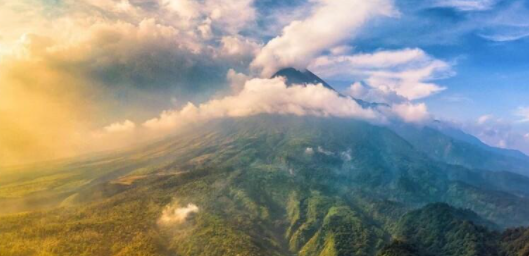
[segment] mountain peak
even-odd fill
[[[305,85],[310,84],[322,84],[324,87],[337,92],[335,89],[322,79],[307,69],[303,70],[300,70],[290,67],[279,70],[271,78],[281,77],[285,77],[287,86],[292,86],[295,84]],[[374,103],[355,98],[350,96],[346,96],[338,92],[341,97],[346,97],[350,98],[354,100],[363,108],[376,108],[380,106],[388,107],[389,105],[381,103]]]
[[[310,84],[321,84],[327,88],[335,91],[335,89],[322,79],[307,69],[303,70],[300,70],[291,67],[285,68],[278,71],[271,78],[281,77],[285,77],[287,86],[291,86],[295,84],[305,85]]]

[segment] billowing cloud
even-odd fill
[[[104,127],[104,130],[109,133],[129,132],[133,131],[134,130],[136,126],[133,122],[129,120],[126,120],[120,123],[119,122],[111,124],[108,126]]]
[[[191,214],[200,212],[197,205],[191,203],[184,207],[180,207],[176,204],[172,204],[167,206],[163,211],[158,221],[158,225],[169,226],[183,224]]]
[[[181,109],[164,111],[159,117],[146,121],[143,125],[149,129],[160,130],[171,130],[184,124],[226,117],[239,117],[255,115],[264,113],[273,114],[282,114],[326,116],[349,117],[375,121],[381,118],[376,111],[369,109],[364,109],[352,99],[342,97],[336,92],[328,89],[321,85],[293,86],[288,88],[283,78],[265,79],[256,78],[247,81],[242,91],[235,95],[209,101],[203,104],[196,106],[190,103]]]
[[[247,38],[243,38],[239,36],[226,36],[221,39],[222,46],[221,50],[223,54],[231,55],[240,56],[244,57],[245,56],[253,58],[260,48],[261,46],[256,42]]]
[[[257,56],[251,66],[262,71],[262,75],[266,77],[270,76],[276,71],[285,67],[292,67],[300,69],[306,68],[312,59],[318,56],[324,51],[340,44],[345,40],[350,38],[369,20],[375,17],[382,16],[394,16],[397,14],[391,0],[374,0],[370,1],[354,0],[347,1],[337,0],[319,0],[314,2],[315,7],[311,15],[305,19],[293,21],[283,29],[282,35],[270,40]]]
[[[310,68],[324,77],[331,77],[337,79],[362,81],[365,84],[377,90],[378,96],[385,95],[392,96],[396,95],[409,100],[414,100],[424,98],[441,91],[445,88],[432,82],[432,81],[448,77],[453,75],[450,64],[432,57],[420,49],[401,49],[403,50],[383,51],[366,54],[362,53],[351,55],[331,55],[318,57],[311,63]],[[356,92],[354,92],[355,88],[351,88],[354,93],[361,93],[359,84],[355,84]],[[368,100],[380,101],[380,98],[362,98]]]
[[[419,123],[427,121],[430,117],[426,104],[422,103],[414,104],[407,102],[406,103],[394,104],[391,108],[394,113],[398,116],[402,118],[405,122],[415,123]]]
[[[0,37],[0,163],[13,164],[73,156],[93,151],[105,150],[152,138],[161,130],[171,132],[182,125],[219,118],[256,115],[260,113],[347,117],[379,123],[393,118],[416,123],[429,119],[425,104],[409,102],[445,89],[432,81],[450,74],[449,64],[434,58],[419,49],[355,53],[350,41],[367,22],[375,18],[398,15],[392,0],[312,0],[303,5],[311,7],[276,23],[287,24],[280,35],[266,43],[256,36],[259,16],[252,0],[133,0],[96,0],[30,1],[7,0],[0,3]],[[267,76],[279,68],[289,66],[304,68],[310,65],[319,74],[353,78],[357,81],[348,94],[364,99],[380,99],[392,105],[378,109],[364,109],[354,100],[318,85],[287,87],[282,79],[258,79],[247,75],[252,67]],[[226,96],[228,84],[232,86],[231,96]],[[160,109],[169,109],[160,114]]]
[[[389,90],[380,90],[376,88],[369,86],[365,85],[361,82],[355,82],[344,91],[344,94],[352,97],[357,99],[361,99],[370,102],[396,104],[408,101],[407,99],[401,96],[397,95],[397,93],[393,91]]]
[[[243,90],[245,84],[250,78],[246,75],[242,73],[239,73],[232,69],[230,69],[227,74],[227,80],[229,81],[230,85],[231,88],[234,93],[238,93]]]
[[[255,39],[244,37],[239,33],[255,23],[256,13],[251,0],[208,0],[204,1],[166,0],[132,1],[99,0],[29,1],[8,0],[0,2],[0,50],[0,165],[39,161],[72,156],[96,150],[106,150],[109,143],[103,143],[94,137],[109,139],[110,133],[122,136],[120,131],[132,130],[130,123],[122,123],[104,127],[113,120],[141,120],[171,106],[171,98],[200,100],[227,86],[226,73],[229,68],[246,69],[260,46]]]

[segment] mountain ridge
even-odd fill
[[[433,128],[410,126],[384,126],[349,118],[263,114],[254,116],[217,119],[190,126],[156,142],[106,155],[4,170],[0,175],[0,255],[96,255],[277,256],[309,256],[470,255],[517,256],[528,234],[522,226],[529,226],[529,177],[504,171],[475,168],[481,158],[496,154],[466,141],[451,137]],[[503,154],[497,159],[511,159]]]

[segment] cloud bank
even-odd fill
[[[120,134],[125,130],[131,130],[134,123],[173,105],[171,99],[176,97],[176,102],[192,99],[200,101],[227,87],[226,73],[230,68],[246,70],[261,44],[253,38],[241,36],[242,31],[254,25],[257,14],[252,0],[208,0],[204,1],[176,0],[123,1],[105,0],[24,1],[8,0],[0,2],[1,29],[0,34],[0,140],[0,165],[7,165],[69,157],[97,150],[107,150],[110,144],[126,145],[122,143],[105,143],[93,138],[97,137],[109,139],[109,133]],[[129,120],[131,123],[110,125],[115,120]]]
[[[199,105],[188,103],[183,109],[167,110],[162,112],[159,117],[151,119],[142,124],[146,129],[157,131],[171,131],[187,124],[207,121],[218,118],[251,116],[261,114],[280,114],[285,115],[333,117],[354,118],[381,124],[393,119],[408,122],[421,123],[429,120],[430,116],[424,103],[416,104],[408,102],[374,108],[363,108],[354,99],[342,96],[335,91],[329,89],[320,84],[314,84],[287,86],[283,77],[269,79],[254,78],[246,81],[242,90],[234,95],[212,100]]]
[[[364,109],[353,100],[341,96],[336,92],[328,89],[321,85],[294,86],[288,87],[283,78],[266,79],[254,78],[246,82],[243,89],[239,93],[219,99],[215,99],[199,105],[189,103],[182,109],[164,111],[159,117],[147,121],[142,125],[151,130],[171,130],[185,124],[206,121],[213,119],[227,117],[241,117],[262,114],[289,114],[303,116],[307,115],[322,116],[352,117],[367,120],[376,120],[382,118],[374,110]]]
[[[483,11],[493,9],[494,5],[498,3],[498,0],[436,0],[433,5],[437,7],[454,8],[461,11]]]

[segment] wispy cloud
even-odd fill
[[[362,53],[350,55],[333,55],[323,56],[315,59],[309,67],[325,77],[329,77],[356,81],[360,81],[382,92],[387,95],[395,94],[409,100],[414,100],[430,96],[445,89],[445,88],[431,81],[449,77],[454,74],[449,63],[433,58],[420,49],[401,49],[403,50],[380,51],[373,53]],[[376,99],[366,99],[369,100],[378,100]]]
[[[181,207],[177,204],[173,204],[166,206],[162,213],[162,214],[158,220],[158,225],[169,226],[183,224],[191,214],[199,213],[199,207],[196,205],[191,203],[184,207]]]
[[[214,99],[197,106],[191,103],[180,109],[164,111],[159,117],[146,121],[143,126],[153,130],[171,130],[190,123],[199,122],[226,117],[237,117],[250,116],[264,113],[273,114],[282,114],[324,116],[349,117],[375,121],[381,118],[374,110],[364,109],[353,100],[341,96],[337,93],[320,85],[296,86],[288,87],[283,78],[265,79],[254,78],[247,81],[241,91],[233,95],[218,99]]]
[[[444,7],[453,8],[462,11],[482,11],[489,10],[493,8],[495,4],[497,4],[498,0],[437,0],[432,4],[436,7]]]
[[[529,37],[529,12],[525,1],[514,1],[509,5],[496,11],[495,13],[489,16],[487,20],[484,20],[485,24],[480,30],[479,35],[483,38],[491,41],[502,42],[517,41]]]
[[[126,120],[122,122],[117,122],[103,128],[106,132],[110,133],[129,132],[133,131],[134,130],[136,126],[133,122],[129,120]]]

